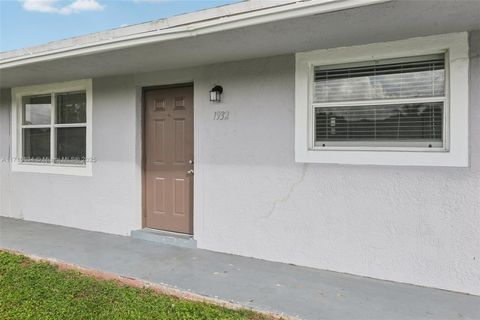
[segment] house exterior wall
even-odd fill
[[[470,33],[470,162],[470,168],[329,165],[294,163],[294,56],[290,55],[228,63],[188,69],[166,71],[111,78],[93,79],[93,155],[97,158],[92,177],[80,177],[18,173],[4,169],[1,176],[2,198],[0,214],[31,220],[120,234],[126,234],[141,227],[141,118],[141,87],[194,81],[195,166],[194,234],[200,248],[325,269],[476,294],[480,294],[480,238],[478,234],[480,221],[480,31]],[[224,87],[224,101],[219,104],[208,102],[208,92],[216,83]],[[230,111],[229,121],[213,121],[214,111]],[[3,120],[9,106],[8,99],[2,97],[1,116]],[[6,132],[1,119],[1,142]]]
[[[0,92],[0,215],[10,212],[9,205],[9,196],[10,192],[7,190],[10,188],[9,183],[8,176],[10,169],[9,163],[8,161],[10,157],[10,137],[9,133],[10,129],[10,111],[11,97],[9,89],[1,89]]]
[[[78,228],[126,235],[133,229],[139,229],[141,225],[141,182],[138,178],[137,170],[141,163],[137,162],[136,145],[137,114],[135,107],[135,89],[133,85],[133,77],[121,77],[117,78],[96,79],[93,84],[93,154],[96,159],[91,177],[33,173],[11,172],[9,168],[3,168],[0,179],[2,188],[2,203],[0,215],[28,220],[55,224]],[[2,103],[0,108],[1,116],[2,143],[9,136],[8,131],[4,129],[5,115],[11,108],[10,103]]]

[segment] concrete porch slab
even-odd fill
[[[480,297],[435,289],[384,281],[260,260],[196,249],[186,248],[137,239],[32,222],[0,217],[0,247],[46,258],[55,259],[84,267],[169,286],[209,297],[216,297],[256,309],[275,312],[307,319],[390,319],[480,319]]]
[[[197,248],[196,240],[194,240],[192,236],[188,235],[180,234],[147,228],[139,230],[135,230],[131,232],[131,237],[137,239],[146,240],[168,245],[172,245],[189,248]]]

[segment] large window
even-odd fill
[[[15,130],[14,147],[15,156],[13,166],[13,170],[52,173],[76,174],[91,175],[91,81],[87,80],[40,86],[17,88],[13,89],[15,101],[13,108]]]
[[[413,150],[417,148],[425,148],[433,150],[444,149],[444,134],[447,128],[445,118],[447,103],[446,99],[445,54],[438,54],[411,58],[393,59],[329,66],[314,66],[312,86],[313,96],[314,148],[333,148],[356,147],[368,149],[378,147],[385,148],[394,147],[398,149]]]
[[[459,33],[360,46],[312,51],[296,54],[296,132],[295,145],[296,161],[303,162],[362,164],[468,166],[468,41],[466,33]]]

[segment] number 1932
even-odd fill
[[[229,120],[229,111],[215,111],[213,115],[213,120],[218,121]]]

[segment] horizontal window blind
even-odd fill
[[[415,146],[432,147],[441,145],[443,133],[443,102],[435,103],[407,104],[363,106],[327,107],[315,107],[315,139],[322,142],[322,146],[338,145],[334,142],[343,141],[391,141],[393,146]]]
[[[445,107],[445,71],[444,54],[403,59],[387,60],[340,66],[315,67],[313,89],[314,141],[315,147],[404,147],[439,148],[443,147]]]
[[[427,60],[400,62],[386,60],[382,62],[373,62],[359,66],[341,67],[326,69],[322,67],[316,67],[314,73],[314,102],[354,101],[361,100],[393,99],[427,97],[438,97],[444,95],[445,69],[443,55],[436,55]]]

